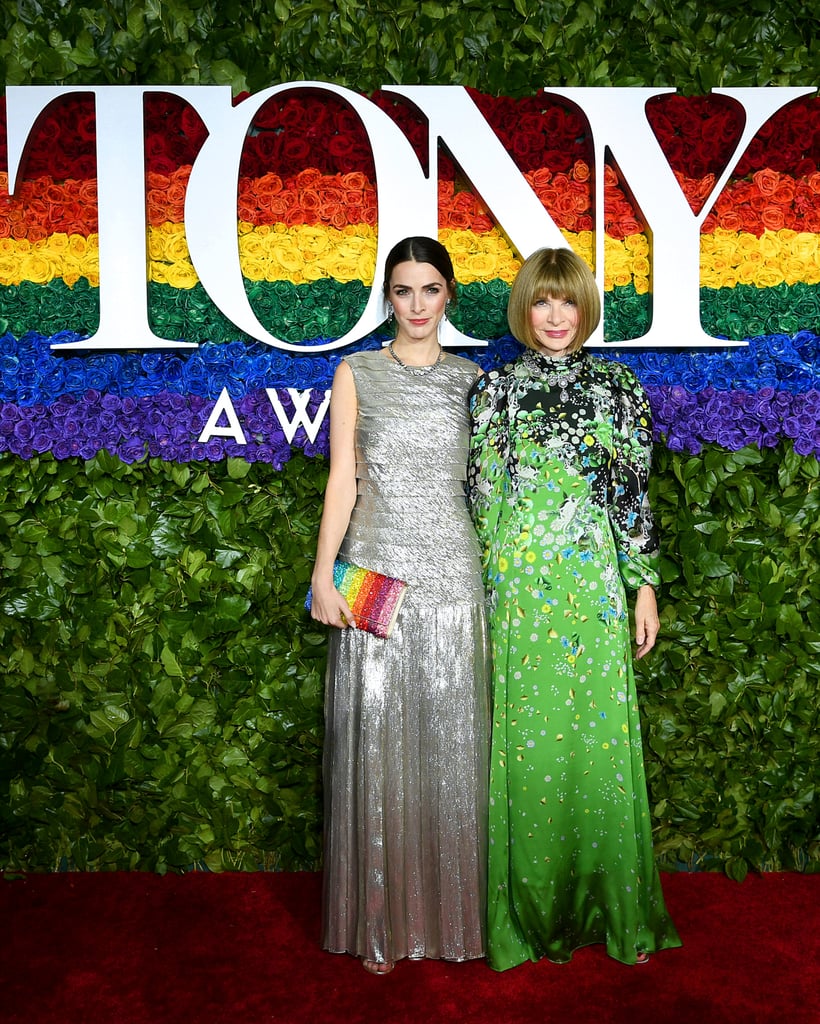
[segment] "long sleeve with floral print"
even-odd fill
[[[648,480],[652,451],[651,412],[646,394],[632,371],[622,364],[591,356],[582,350],[559,361],[528,350],[515,362],[481,377],[470,398],[473,427],[469,476],[470,503],[482,546],[485,572],[498,552],[493,553],[499,524],[515,510],[518,516],[538,504],[534,491],[539,487],[550,487],[548,467],[557,461],[566,475],[578,478],[578,491],[585,499],[575,501],[569,496],[560,509],[562,535],[592,545],[604,519],[608,522],[617,553],[618,570],[625,586],[633,590],[644,584],[658,585],[658,538],[648,499]],[[592,514],[589,502],[598,507],[598,514]]]

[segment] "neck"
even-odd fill
[[[393,351],[400,360],[408,365],[420,366],[432,364],[438,359],[441,349],[437,338],[427,339],[420,341],[410,341],[403,338],[399,335],[390,343]]]

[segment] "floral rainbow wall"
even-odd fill
[[[238,332],[206,296],[187,253],[183,217],[186,182],[206,132],[197,114],[178,99],[161,94],[146,98],[146,150],[150,317],[157,335],[200,343],[196,351],[127,352],[127,323],[122,353],[53,352],[51,345],[93,334],[98,316],[98,260],[93,98],[76,94],[52,106],[38,122],[16,195],[9,198],[4,174],[0,183],[0,450],[26,459],[40,453],[88,458],[104,449],[128,464],[152,457],[177,462],[235,457],[282,467],[296,446],[309,455],[327,452],[327,423],[312,441],[301,427],[290,445],[264,389],[277,388],[286,411],[294,411],[286,389],[312,390],[308,416],[319,410],[340,355],[309,352],[312,343],[339,336],[357,320],[373,280],[377,231],[375,176],[366,135],[342,101],[294,93],[262,107],[243,152],[238,203],[240,258],[248,295],[259,319],[286,340],[306,346],[304,356],[271,349]],[[709,442],[734,452],[748,445],[771,448],[788,438],[798,455],[820,455],[820,102],[813,97],[788,104],[756,135],[701,228],[701,321],[714,337],[743,337],[747,345],[698,351],[615,349],[603,354],[631,364],[651,394],[657,439],[673,451],[699,452]],[[592,263],[593,224],[590,144],[580,114],[540,95],[518,100],[471,94],[570,245]],[[505,324],[506,298],[520,259],[453,161],[442,156],[439,185],[439,236],[453,255],[461,299],[453,320],[463,332],[490,344],[463,352],[487,368],[506,361],[519,351]],[[694,212],[698,212],[741,133],[738,106],[718,95],[686,98],[672,94],[650,100],[646,115]],[[651,321],[651,232],[612,162],[605,178],[605,338],[609,342],[641,337]],[[198,440],[223,388],[241,417],[247,444],[225,436]],[[384,93],[371,98],[393,117],[425,160],[426,124],[413,108]],[[386,336],[378,332],[352,347],[378,347]]]

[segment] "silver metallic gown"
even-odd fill
[[[347,357],[355,382],[358,405],[356,448],[358,497],[339,557],[410,582],[393,635],[385,641],[359,630],[331,630],[325,704],[325,850],[323,948],[379,961],[426,957],[461,960],[484,955],[485,907],[489,664],[478,544],[464,498],[469,430],[467,395],[477,373],[475,363],[449,354],[428,374],[415,376],[380,352],[363,352]]]

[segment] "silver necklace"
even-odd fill
[[[424,366],[411,366],[402,361],[396,354],[393,347],[393,341],[388,344],[388,352],[394,360],[402,369],[415,376],[424,376],[434,371],[443,358],[443,350],[440,344],[437,358],[434,363]]]
[[[542,377],[549,388],[557,387],[560,388],[560,401],[567,402],[569,398],[569,389],[579,378],[581,366],[577,363],[570,368],[560,367],[556,369],[542,370]]]
[[[558,372],[547,374],[547,382],[550,387],[558,386],[560,389],[560,400],[567,403],[569,396],[568,388],[576,382],[579,376],[578,369],[574,368],[563,376]]]

